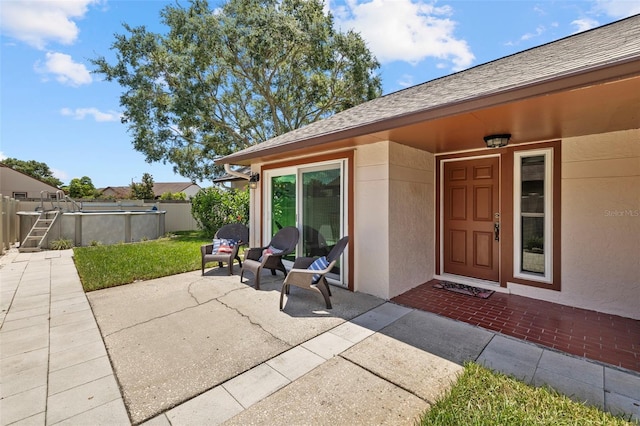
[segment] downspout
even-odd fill
[[[240,178],[242,178],[248,180],[250,179],[250,177],[242,173],[237,172],[231,169],[229,164],[227,163],[224,164],[224,169],[227,174]]]

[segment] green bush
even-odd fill
[[[160,200],[187,200],[187,198],[186,193],[182,192],[173,193],[169,192],[165,192],[160,196]]]
[[[72,240],[60,238],[61,239],[54,240],[50,242],[49,247],[52,250],[64,250],[68,249],[73,248],[73,244]]]
[[[224,225],[230,223],[241,223],[248,224],[249,212],[249,190],[222,189],[215,187],[201,189],[191,200],[192,210],[192,214],[200,229],[202,229],[206,235],[213,236],[218,229]]]
[[[535,249],[542,250],[544,249],[544,241],[543,237],[532,237],[526,241],[525,245],[525,249],[529,251],[531,251]]]

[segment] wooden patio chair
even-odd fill
[[[289,226],[281,229],[274,235],[271,241],[267,246],[261,247],[250,248],[245,251],[245,257],[240,276],[241,283],[246,270],[254,274],[255,289],[259,289],[260,285],[260,276],[262,269],[270,269],[273,276],[276,275],[276,270],[281,271],[287,277],[287,271],[282,261],[283,257],[293,252],[299,240],[299,230],[295,227]]]
[[[227,263],[229,276],[233,274],[234,260],[238,260],[240,267],[242,267],[242,262],[238,253],[241,246],[248,245],[249,237],[249,230],[246,225],[239,223],[223,225],[215,234],[214,240],[224,240],[236,242],[233,246],[228,246],[230,248],[217,251],[214,243],[203,245],[201,247],[201,256],[202,276],[205,272],[205,265],[210,262],[218,262],[219,267],[222,268],[224,263]]]
[[[281,290],[280,301],[280,310],[283,310],[283,302],[284,294],[289,294],[291,285],[310,290],[319,291],[324,298],[327,309],[332,309],[332,305],[330,300],[331,292],[325,275],[332,270],[342,254],[348,243],[349,237],[345,236],[333,247],[326,257],[301,257],[296,259],[292,268],[289,272],[285,279]]]

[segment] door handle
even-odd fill
[[[499,241],[500,237],[499,238],[500,230],[500,224],[499,222],[495,222],[494,225],[494,237],[495,241]]]

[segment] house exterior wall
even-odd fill
[[[359,147],[356,152],[355,163],[355,239],[357,243],[355,251],[355,283],[354,290],[389,299],[431,279],[434,273],[434,231],[435,227],[434,194],[434,158],[432,154],[392,142],[380,142]]]
[[[640,318],[640,128],[635,130],[564,139],[562,143],[562,174],[561,178],[562,206],[561,244],[562,248],[562,287],[560,292],[509,283],[509,288],[513,293],[563,304],[636,319]]]
[[[435,272],[435,174],[434,170],[435,164],[434,156],[430,153],[391,142],[389,148],[389,292],[386,298],[391,298],[403,293],[416,286],[432,279]]]
[[[269,242],[262,242],[262,221],[263,221],[261,205],[262,199],[262,193],[264,185],[264,179],[263,177],[259,183],[259,189],[250,190],[250,200],[249,217],[250,221],[249,228],[249,247],[259,247]],[[252,173],[259,173],[261,170],[262,163],[258,164],[253,164],[251,170]]]
[[[380,142],[359,147],[356,151],[354,160],[355,164],[354,195],[354,239],[355,243],[354,258],[354,290],[383,298],[388,298],[389,290],[389,269],[391,264],[388,260],[390,251],[389,228],[389,217],[390,213],[389,204],[389,142]]]
[[[41,195],[41,191],[49,191],[51,195],[55,195],[58,188],[54,187],[8,167],[0,167],[0,193],[4,195],[4,196],[13,197],[16,192],[22,193],[27,192],[26,198],[40,199]]]
[[[180,192],[184,192],[186,194],[187,198],[188,199],[194,196],[199,192],[201,188],[199,185],[193,184],[191,185],[190,185],[182,191]]]

